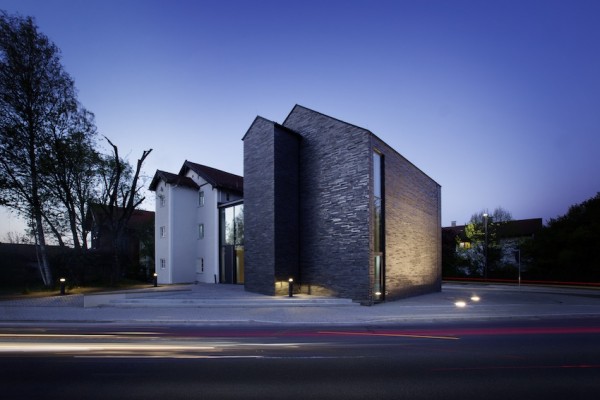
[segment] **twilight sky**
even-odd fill
[[[63,67],[74,78],[81,103],[96,115],[97,130],[111,139],[133,164],[145,148],[154,148],[144,167],[150,178],[157,168],[177,173],[185,159],[243,175],[243,136],[257,114],[281,123],[296,103],[372,131],[442,186],[442,224],[466,223],[473,213],[502,206],[517,219],[541,217],[545,220],[567,213],[569,206],[594,196],[600,189],[600,0],[549,0],[412,0],[400,1],[319,0],[191,1],[183,0],[0,0],[0,10],[34,17],[40,29],[61,49]],[[1,213],[0,241],[7,231],[17,231],[17,219]],[[149,201],[144,207],[152,210],[155,204]]]

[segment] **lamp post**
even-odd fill
[[[483,214],[484,220],[485,241],[484,254],[484,280],[487,280],[488,266],[488,215],[489,214],[485,213]]]

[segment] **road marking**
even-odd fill
[[[441,336],[419,335],[411,334],[389,333],[380,333],[358,332],[347,332],[319,331],[318,334],[339,335],[367,336],[376,336],[397,337],[416,338],[431,339],[454,340],[459,340],[460,338],[452,336]]]

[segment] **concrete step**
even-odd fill
[[[202,299],[184,298],[180,299],[174,298],[130,298],[112,299],[101,305],[116,307],[168,307],[172,308],[176,307],[217,308],[259,308],[263,307],[267,308],[276,307],[346,307],[359,306],[359,304],[354,302],[350,299],[327,298],[269,297],[256,299],[235,298],[231,299]]]

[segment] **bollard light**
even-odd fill
[[[288,289],[288,295],[289,297],[293,297],[293,278],[289,278],[288,283],[289,284]]]
[[[60,278],[60,295],[65,295],[65,285],[66,279],[64,278]]]
[[[153,283],[154,287],[155,287],[159,286],[157,284],[157,279],[158,275],[159,274],[155,273],[153,275]]]

